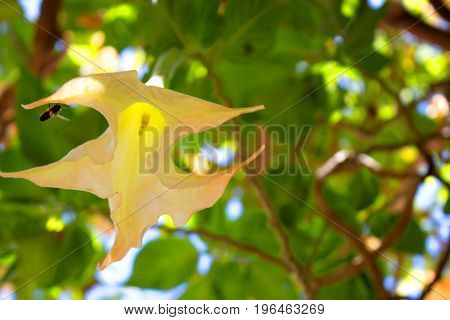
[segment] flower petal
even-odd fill
[[[84,191],[92,193],[101,198],[107,198],[111,196],[115,193],[113,187],[111,176],[111,163],[101,164],[105,162],[104,155],[109,153],[112,146],[113,135],[111,129],[108,128],[99,138],[87,142],[74,149],[59,161],[51,164],[17,172],[0,172],[0,176],[10,178],[21,178],[26,179],[40,186]]]
[[[47,103],[81,104],[96,109],[104,115],[110,125],[103,135],[76,148],[60,161],[45,166],[13,173],[0,173],[4,177],[25,178],[41,186],[54,187],[87,191],[108,199],[116,231],[116,239],[110,252],[100,267],[105,268],[111,263],[122,258],[130,248],[140,246],[143,232],[150,226],[154,225],[161,214],[170,214],[178,226],[184,224],[193,213],[213,205],[222,194],[228,182],[237,171],[252,161],[262,152],[263,148],[247,160],[228,169],[210,175],[202,176],[178,172],[170,160],[168,168],[158,167],[153,172],[146,172],[145,167],[150,160],[159,165],[169,159],[169,147],[178,139],[185,135],[211,129],[236,116],[262,109],[262,106],[250,108],[228,108],[206,101],[168,90],[154,87],[148,87],[138,80],[136,71],[79,77],[69,81],[49,97],[24,106],[27,110]],[[177,133],[180,128],[185,131]]]
[[[133,247],[140,247],[143,233],[150,227],[156,224],[160,215],[169,213],[178,227],[185,224],[192,214],[203,209],[213,206],[222,195],[228,183],[235,173],[250,163],[264,151],[264,145],[244,162],[236,165],[231,169],[214,175],[200,177],[191,174],[177,183],[186,184],[183,189],[175,189],[176,186],[166,187],[154,176],[139,178],[139,191],[126,199],[112,213],[111,217],[115,223],[116,233],[115,241],[111,250],[99,268],[104,269],[110,264],[123,258],[129,249]],[[194,180],[199,178],[203,180],[189,181],[192,176]],[[197,185],[192,187],[193,183]]]

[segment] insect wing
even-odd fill
[[[71,120],[67,118],[58,114],[56,114],[57,117],[61,119],[66,121],[70,121]]]
[[[55,114],[58,114],[61,110],[62,109],[61,105],[57,104],[53,105],[50,109],[51,112]]]
[[[46,121],[52,117],[52,113],[49,111],[45,112],[40,116],[40,121]]]

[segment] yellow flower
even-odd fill
[[[185,135],[211,129],[234,117],[265,108],[261,106],[249,108],[229,108],[169,90],[145,85],[137,79],[137,71],[102,74],[79,77],[69,81],[52,95],[23,107],[30,109],[49,103],[80,104],[96,109],[106,117],[109,126],[102,135],[75,148],[59,161],[48,165],[18,172],[10,173],[0,172],[0,176],[27,179],[40,186],[86,191],[109,200],[110,209],[116,232],[114,245],[101,265],[101,269],[122,258],[131,247],[140,247],[142,235],[145,230],[156,223],[159,216],[163,214],[169,214],[177,225],[182,226],[194,212],[212,206],[219,199],[232,176],[240,169],[256,158],[262,151],[263,147],[244,162],[225,170],[205,175],[184,172],[176,167],[170,159],[169,148],[176,140]]]

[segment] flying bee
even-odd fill
[[[55,104],[53,105],[49,105],[49,106],[46,112],[43,113],[40,117],[40,121],[46,121],[56,116],[61,119],[68,121],[70,121],[70,120],[60,115],[59,113],[62,109],[63,107],[59,104]]]

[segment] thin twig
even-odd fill
[[[312,278],[305,266],[298,261],[293,254],[293,252],[288,235],[281,223],[277,214],[267,195],[259,177],[259,176],[248,178],[254,188],[263,207],[267,215],[269,225],[278,237],[281,247],[282,255],[285,261],[289,266],[289,267],[296,277],[298,282],[302,284],[304,288],[306,297],[311,299],[314,295],[316,290],[312,282]]]
[[[379,248],[375,252],[369,251],[363,241],[354,231],[336,216],[323,197],[323,182],[328,176],[341,170],[346,164],[354,166],[361,165],[376,173],[383,172],[379,166],[368,159],[357,161],[358,154],[348,151],[341,151],[329,159],[321,168],[317,170],[317,177],[314,189],[314,193],[318,206],[327,216],[338,231],[345,235],[358,250],[361,256],[355,259],[352,265],[339,269],[319,278],[318,281],[321,284],[328,284],[359,272],[367,265],[370,269],[380,296],[386,297],[386,292],[383,285],[382,277],[375,262],[375,256],[394,244],[399,237],[403,234],[412,216],[412,208],[415,191],[421,180],[417,174],[411,176],[414,181],[408,195],[408,200],[404,208],[402,216],[386,237]]]
[[[320,232],[317,238],[314,242],[312,250],[310,255],[307,259],[306,266],[309,270],[310,269],[318,252],[324,238],[326,234],[329,224],[325,223],[324,223]]]
[[[391,0],[388,13],[382,21],[382,25],[396,29],[406,30],[422,40],[439,46],[446,50],[450,50],[450,43],[448,40],[449,32],[436,28],[424,22],[419,18],[414,16],[404,9],[405,8],[401,4]],[[442,4],[439,6],[434,8],[434,13],[426,15],[429,16],[437,16],[439,11],[445,6]]]
[[[435,274],[434,278],[433,279],[429,284],[425,286],[420,297],[420,299],[424,299],[428,293],[432,290],[434,285],[441,279],[443,272],[448,262],[450,254],[450,239],[447,244],[447,249],[442,252],[439,260],[436,267]]]
[[[418,129],[415,125],[413,115],[410,111],[414,106],[415,100],[411,103],[407,104],[402,101],[399,94],[396,89],[392,88],[383,78],[376,74],[370,73],[364,70],[363,68],[359,67],[358,70],[365,76],[377,82],[385,92],[393,98],[397,105],[398,110],[398,114],[403,116],[407,123],[409,128],[415,137],[420,139],[422,135]]]
[[[249,176],[247,180],[254,189],[257,195],[261,205],[263,207],[267,217],[269,225],[278,238],[281,246],[282,255],[283,259],[288,266],[290,270],[294,275],[298,283],[302,285],[306,298],[313,298],[316,290],[312,277],[307,270],[305,266],[296,259],[293,253],[288,235],[280,221],[277,213],[271,202],[259,176]],[[225,93],[223,89],[221,80],[216,73],[215,73],[211,64],[206,57],[200,57],[207,69],[209,77],[213,80],[216,96],[225,104],[231,106],[232,102]]]
[[[339,218],[325,200],[322,192],[323,188],[323,179],[317,178],[313,187],[314,192],[313,193],[319,209],[326,217],[326,221],[330,223],[330,225],[347,238],[357,250],[363,258],[371,273],[374,284],[374,286],[379,298],[386,299],[384,298],[389,298],[389,294],[385,289],[383,285],[383,277],[376,263],[375,258],[371,251],[367,248],[364,242],[356,232],[355,232]],[[323,284],[323,282],[319,280],[319,284]]]
[[[424,178],[417,176],[411,178],[409,190],[405,191],[406,202],[403,209],[400,217],[393,227],[390,229],[384,238],[381,245],[377,250],[377,252],[382,252],[388,248],[394,245],[400,237],[406,230],[411,220],[413,215],[413,211],[414,197],[417,189],[419,185]]]
[[[411,187],[408,195],[408,199],[405,205],[400,218],[387,234],[380,247],[372,253],[374,255],[382,253],[396,243],[406,229],[407,226],[412,217],[413,205],[414,196],[418,186],[425,176],[421,177],[417,175],[409,175],[413,180],[411,183],[412,187]],[[361,271],[365,266],[368,261],[363,257],[356,257],[353,261],[351,265],[333,271],[316,279],[320,285],[333,283],[342,279],[342,278],[349,277]],[[429,165],[429,174],[433,174],[438,177],[433,161],[426,148],[428,142],[436,138],[443,139],[442,133],[440,130],[430,135],[425,137],[416,136],[411,143],[417,147]],[[385,146],[372,146],[365,152],[369,152],[377,150],[386,150],[397,149],[405,144],[399,144],[401,145]],[[331,171],[340,169],[334,167]],[[411,122],[408,122],[409,125],[415,125]]]
[[[196,234],[205,238],[212,241],[222,243],[239,251],[255,255],[263,260],[277,265],[283,269],[288,272],[290,271],[289,266],[281,259],[277,257],[273,256],[269,254],[257,247],[252,245],[240,242],[236,240],[223,235],[216,234],[202,229],[195,229],[175,228],[171,228],[164,226],[159,225],[157,228],[162,231],[166,232],[170,234],[178,233],[182,233],[186,235]]]

